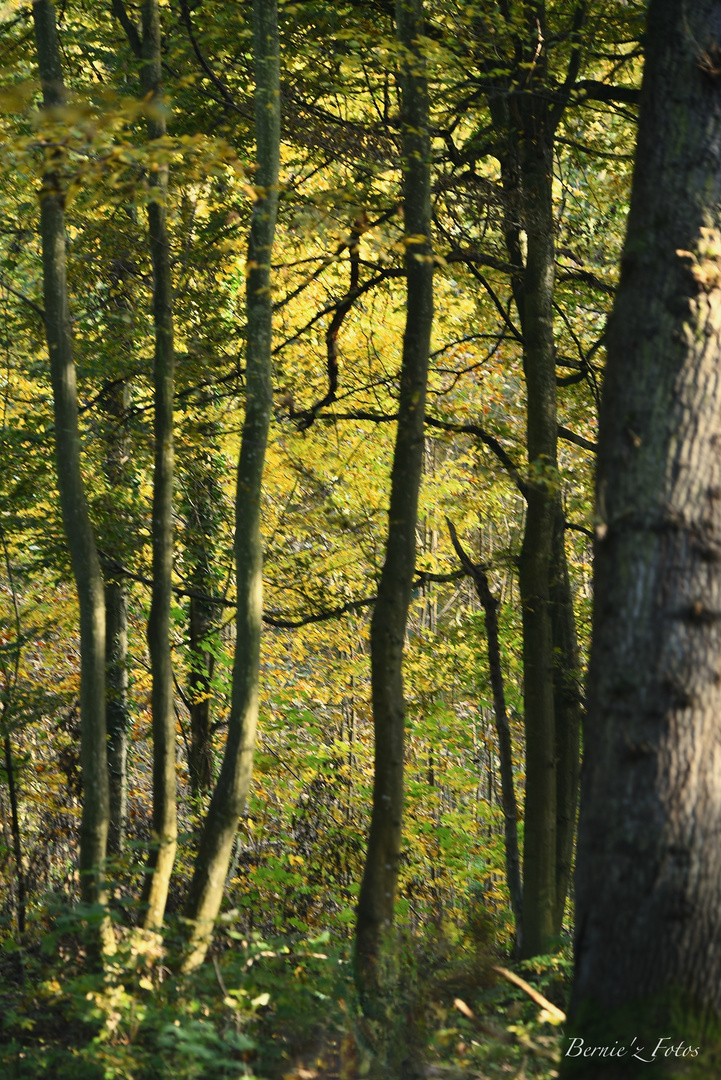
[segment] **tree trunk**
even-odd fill
[[[553,295],[555,260],[552,191],[552,137],[549,133],[547,107],[544,100],[533,97],[522,112],[524,135],[521,141],[521,180],[523,216],[528,242],[523,284],[523,355],[527,397],[527,451],[528,463],[526,524],[519,565],[519,582],[523,621],[524,709],[526,744],[526,792],[525,797],[523,955],[529,957],[546,951],[553,933],[556,901],[556,791],[552,640],[549,604],[549,577],[557,483],[557,433],[555,351],[553,333]]]
[[[596,601],[590,666],[578,854],[576,963],[572,1005],[574,1036],[599,1044],[636,1038],[651,1057],[658,1041],[700,1044],[698,1076],[718,1072],[718,1015],[721,1010],[721,845],[720,727],[721,509],[721,95],[719,80],[721,1],[701,0],[689,6],[670,0],[653,0],[649,8],[636,164],[620,285],[607,336],[608,357],[601,413],[597,484],[598,527],[594,586]],[[591,1074],[574,1056],[564,1058],[565,1075],[622,1076],[638,1063],[629,1056],[609,1068],[598,1059]],[[666,1059],[661,1050],[649,1075],[659,1075],[678,1058]]]
[[[213,603],[203,598],[215,595],[219,592],[218,555],[222,515],[223,493],[219,479],[222,457],[219,450],[217,424],[205,422],[197,429],[203,443],[202,450],[193,454],[185,471],[181,506],[185,524],[184,556],[191,590],[197,595],[191,596],[189,606],[189,631],[190,665],[188,683],[190,730],[190,744],[188,748],[188,765],[191,788],[194,799],[199,800],[211,790],[213,778],[211,683],[214,667],[214,655],[209,641],[217,627],[217,612]]]
[[[521,951],[523,938],[523,895],[517,825],[518,815],[513,773],[513,760],[511,731],[507,714],[501,658],[497,610],[498,602],[492,594],[486,573],[480,566],[474,564],[460,544],[455,529],[450,520],[446,518],[454,548],[464,568],[471,576],[485,616],[490,681],[493,695],[495,724],[497,737],[501,779],[501,794],[504,813],[504,830],[507,883],[516,926],[515,944],[517,953]],[[492,789],[487,800],[492,806]]]
[[[12,847],[14,856],[17,885],[17,918],[18,940],[22,942],[26,927],[26,890],[25,873],[23,864],[22,845],[19,814],[18,796],[10,735],[3,738],[4,754],[4,762],[10,802]]]
[[[429,105],[424,63],[417,40],[423,32],[423,0],[396,0],[396,29],[402,50],[401,73],[405,229],[410,242],[406,246],[407,310],[403,349],[397,431],[392,471],[386,555],[371,624],[371,677],[375,744],[372,818],[357,912],[356,935],[356,969],[361,989],[371,990],[379,980],[377,964],[384,935],[392,924],[400,858],[403,792],[404,740],[404,703],[402,673],[403,646],[415,564],[418,499],[422,472],[425,401],[433,311],[433,262],[431,239]]]
[[[83,800],[80,834],[80,874],[82,899],[89,903],[105,903],[101,869],[106,853],[109,807],[105,707],[105,613],[103,579],[88,511],[81,471],[76,376],[73,355],[67,280],[62,152],[59,148],[44,175],[40,198],[45,328],[49,352],[55,423],[55,451],[62,516],[78,596],[80,620],[81,676],[80,697]],[[63,108],[65,96],[54,5],[50,0],[35,0],[32,6],[44,108]]]
[[[560,499],[556,502],[551,556],[549,590],[551,628],[553,652],[553,683],[556,773],[556,871],[553,934],[557,938],[561,933],[571,876],[580,773],[580,733],[582,710],[578,647],[572,594],[565,548],[565,517]]]
[[[553,334],[553,297],[555,258],[552,183],[554,120],[542,93],[537,92],[513,110],[503,98],[490,102],[495,124],[505,132],[505,144],[500,159],[505,204],[503,228],[512,271],[511,285],[521,324],[527,392],[527,450],[530,469],[524,492],[528,505],[519,576],[524,625],[524,707],[526,731],[526,789],[524,863],[524,904],[531,920],[524,932],[523,954],[528,956],[545,951],[552,938],[560,933],[570,879],[578,786],[580,705],[578,659],[572,596],[565,552],[562,509],[557,484],[557,438],[555,348]],[[520,227],[526,230],[528,249],[524,259]]]
[[[128,634],[127,616],[128,612],[128,593],[126,583],[121,579],[109,578],[105,586],[106,618],[107,622],[106,667],[107,696],[106,705],[107,740],[107,757],[109,781],[109,821],[108,852],[119,855],[124,849],[127,818],[127,776],[129,716],[128,711],[128,670],[127,666]]]
[[[203,830],[185,912],[193,925],[183,967],[186,972],[199,965],[204,958],[220,906],[233,843],[251,780],[258,710],[260,645],[262,614],[262,542],[260,526],[263,469],[272,407],[271,355],[272,331],[271,259],[277,214],[280,147],[280,95],[278,13],[277,0],[254,0],[255,109],[258,167],[256,175],[258,198],[254,206],[249,243],[247,290],[247,331],[246,404],[237,477],[235,550],[237,591],[237,628],[227,745],[219,779],[214,791]]]
[[[213,628],[213,610],[210,604],[193,596],[190,600],[189,625],[191,661],[189,680],[190,723],[191,737],[189,752],[189,772],[192,796],[196,799],[211,790],[212,777],[211,689],[210,682],[214,658],[207,648],[207,639]],[[202,567],[196,566],[193,576],[194,587],[198,579],[208,581],[211,575],[201,575]]]
[[[106,570],[105,580],[106,630],[106,703],[107,755],[110,799],[109,818],[108,851],[113,854],[121,854],[124,848],[127,813],[127,773],[129,720],[128,709],[128,591],[126,578],[114,573],[112,567]],[[128,454],[128,442],[124,429],[125,413],[129,403],[129,390],[127,382],[117,382],[110,389],[106,397],[106,414],[109,428],[106,436],[105,473],[112,493],[121,491],[128,482],[126,462]]]
[[[168,168],[162,165],[149,175],[152,198],[148,206],[149,237],[153,274],[153,304],[155,347],[153,371],[154,393],[154,457],[152,531],[152,599],[147,634],[152,676],[153,778],[153,840],[149,854],[143,899],[148,905],[145,917],[145,928],[158,931],[162,925],[177,843],[176,780],[175,770],[176,740],[170,631],[170,611],[172,594],[174,461],[173,410],[175,357],[173,335],[173,296],[167,216]],[[148,137],[151,142],[166,136],[166,123],[161,108],[161,85],[162,75],[159,0],[144,0],[142,11],[142,52],[141,85],[145,99],[154,107],[147,120]]]

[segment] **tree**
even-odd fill
[[[721,383],[717,374],[721,349],[721,92],[719,88],[721,4],[714,0],[683,6],[671,0],[652,0],[648,13],[646,53],[631,204],[618,293],[607,337],[608,356],[599,433],[594,620],[590,667],[576,884],[577,920],[572,1033],[599,1046],[633,1037],[651,1053],[661,1037],[665,1048],[679,1040],[717,1049],[715,1020],[721,1008],[719,953],[721,864],[717,839],[721,828],[721,794],[717,772],[721,691],[718,663],[721,596]],[[621,1077],[638,1065],[630,1057],[588,1065],[579,1055],[564,1058],[566,1076]],[[680,1074],[681,1062],[658,1053],[649,1075]],[[714,1071],[709,1059],[700,1068],[704,1076]]]
[[[420,39],[424,29],[423,0],[396,0],[397,37],[402,48],[401,66],[404,202],[407,291],[406,325],[404,333],[397,429],[391,483],[386,552],[371,624],[371,676],[375,748],[372,816],[356,920],[356,963],[360,984],[368,990],[378,979],[377,965],[382,942],[393,921],[400,858],[403,791],[405,709],[402,674],[403,648],[415,566],[418,501],[423,463],[425,405],[433,312],[433,260],[431,234],[429,108],[425,66]]]
[[[81,895],[86,902],[104,902],[105,894],[102,882],[102,866],[106,852],[109,810],[109,793],[106,754],[105,689],[105,609],[103,580],[81,473],[77,393],[67,281],[62,149],[58,147],[48,161],[40,195],[45,329],[50,360],[55,422],[55,454],[64,528],[70,554],[80,610],[81,658],[81,750],[84,793],[80,840]],[[53,0],[41,0],[33,5],[38,64],[42,83],[44,108],[61,113],[66,99]]]
[[[153,276],[153,314],[155,343],[153,365],[154,411],[154,463],[152,521],[152,598],[147,634],[152,676],[153,758],[153,832],[142,899],[148,905],[144,920],[146,928],[157,931],[161,929],[177,844],[176,774],[176,740],[172,662],[170,639],[170,612],[172,593],[174,452],[173,412],[175,360],[171,255],[168,222],[168,165],[159,161],[149,178],[148,234]],[[147,111],[147,133],[150,146],[167,136],[167,125],[162,98],[162,62],[160,9],[158,0],[143,0],[140,32],[129,17],[122,0],[113,0],[112,9],[124,28],[131,47],[140,62],[140,84]]]
[[[254,0],[253,13],[255,73],[255,113],[258,163],[256,201],[254,205],[248,251],[246,304],[247,326],[246,397],[236,488],[235,564],[237,588],[236,642],[232,679],[228,740],[221,770],[205,820],[185,910],[192,926],[184,970],[190,970],[203,961],[221,904],[232,847],[251,780],[258,713],[263,560],[260,524],[263,473],[272,406],[272,323],[271,262],[277,214],[280,153],[280,97],[278,11],[277,0]]]

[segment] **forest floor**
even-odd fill
[[[5,1080],[197,1080],[250,1077],[260,1080],[550,1080],[558,1074],[561,1030],[527,993],[495,974],[492,966],[508,960],[437,937],[406,942],[389,966],[386,995],[363,1015],[352,980],[348,943],[334,941],[328,931],[314,936],[263,940],[258,934],[245,936],[228,923],[217,936],[213,954],[200,970],[183,979],[172,974],[158,941],[125,931],[116,956],[98,973],[87,962],[84,933],[68,921],[59,920],[42,936],[20,948],[6,937],[0,955],[0,1076]],[[568,991],[569,958],[561,953],[518,968],[524,980],[562,1009]]]

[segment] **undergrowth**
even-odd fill
[[[55,910],[21,948],[7,936],[0,955],[0,1075],[5,1080],[219,1080],[254,1077],[263,1080],[406,1080],[417,1077],[439,1077],[447,1080],[550,1079],[557,1075],[561,1032],[523,991],[497,975],[492,966],[500,962],[476,927],[434,929],[422,938],[400,930],[383,963],[383,993],[365,1015],[359,1007],[347,938],[332,930],[267,939],[240,931],[234,911],[223,915],[209,960],[192,976],[179,977],[169,968],[174,941],[136,931],[116,930],[118,949],[101,971],[93,971],[87,945],[95,913],[76,909]],[[523,966],[522,976],[563,1009],[567,987],[569,959],[561,953]]]

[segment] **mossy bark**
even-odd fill
[[[595,606],[589,680],[576,881],[577,928],[571,1028],[575,1037],[614,1042],[619,1015],[633,1012],[635,1037],[653,1047],[660,1036],[690,1038],[691,1027],[708,1017],[702,1050],[717,1053],[716,1067],[697,1065],[708,1076],[718,1073],[718,1018],[721,1011],[721,844],[721,788],[718,779],[721,739],[721,382],[721,94],[717,60],[721,38],[721,2],[709,0],[685,6],[672,0],[653,0],[649,8],[635,173],[619,289],[607,336],[608,355],[600,423],[597,484],[597,544],[594,579]],[[694,1063],[662,1057],[650,1066],[650,1075],[679,1074]],[[602,1077],[608,1073],[564,1058],[565,1075]],[[629,1060],[614,1066],[619,1078],[639,1063]]]
[[[396,7],[397,35],[402,48],[401,73],[404,197],[404,215],[406,234],[407,309],[403,348],[397,430],[392,471],[386,554],[372,619],[370,636],[372,699],[375,742],[372,818],[357,912],[355,948],[358,981],[364,992],[374,987],[378,978],[378,959],[383,939],[393,921],[400,858],[403,796],[404,738],[405,711],[402,675],[403,646],[415,564],[418,503],[423,463],[425,402],[433,312],[433,264],[431,232],[429,108],[425,68],[418,39],[423,32],[423,0],[398,0]]]

